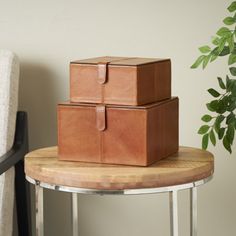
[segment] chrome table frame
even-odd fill
[[[151,194],[169,192],[170,219],[170,236],[179,236],[178,225],[178,203],[177,192],[180,190],[190,189],[190,236],[197,236],[197,187],[206,183],[211,180],[213,176],[193,182],[179,185],[170,186],[154,188],[131,189],[117,190],[102,190],[94,189],[78,188],[65,186],[61,186],[42,182],[35,180],[28,176],[25,178],[31,183],[35,185],[36,219],[36,236],[44,236],[43,208],[43,188],[60,191],[72,193],[72,215],[73,223],[72,221],[73,236],[78,236],[78,194],[85,194],[108,195],[128,195]]]

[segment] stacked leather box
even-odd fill
[[[90,59],[70,62],[70,101],[58,105],[58,152],[60,160],[132,165],[145,166],[149,165],[178,151],[178,97],[171,97],[171,63],[169,59],[132,58],[116,57],[99,57]]]

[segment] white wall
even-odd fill
[[[10,49],[16,52],[21,60],[20,107],[29,113],[30,145],[32,149],[56,144],[56,103],[68,99],[69,91],[68,64],[72,60],[104,55],[153,57],[168,57],[172,59],[173,94],[180,97],[180,141],[181,145],[200,147],[200,137],[196,133],[201,123],[200,118],[206,110],[204,105],[209,98],[206,89],[216,85],[216,76],[224,76],[227,71],[226,61],[222,59],[208,67],[205,71],[200,70],[192,70],[188,68],[198,55],[197,48],[209,42],[210,38],[221,25],[221,21],[227,14],[226,8],[230,2],[225,0],[201,0],[195,1],[180,0],[176,1],[166,0],[125,0],[102,0],[98,1],[66,0],[37,1],[33,0],[9,1],[0,0],[0,47]],[[80,196],[79,201],[80,236],[99,236],[158,235],[165,236],[169,234],[168,215],[168,198],[166,194],[159,195],[120,197]],[[199,189],[199,236],[209,236],[236,235],[235,221],[236,217],[236,165],[235,152],[230,157],[221,146],[209,149],[215,154],[215,177],[213,181]],[[46,191],[45,206],[46,236],[65,236],[70,235],[70,198],[69,194]],[[181,192],[179,196],[180,212],[180,235],[185,236],[189,235],[188,213],[189,201],[187,192]]]

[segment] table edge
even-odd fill
[[[83,194],[100,195],[133,195],[150,194],[161,193],[175,191],[189,189],[195,187],[201,186],[210,181],[213,179],[213,174],[205,178],[192,182],[177,185],[160,187],[152,188],[127,189],[117,190],[111,190],[103,189],[105,190],[100,189],[84,188],[72,187],[47,183],[36,180],[26,175],[26,180],[30,183],[34,185],[39,186],[43,188],[48,189],[64,192],[77,193]]]

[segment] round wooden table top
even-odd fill
[[[197,181],[208,177],[212,175],[214,170],[214,160],[213,156],[210,152],[199,149],[188,147],[180,147],[179,152],[150,166],[146,167],[127,166],[91,163],[63,161],[59,161],[57,157],[57,147],[49,147],[33,151],[27,154],[25,160],[25,172],[28,177],[41,182],[62,186],[66,186],[78,188],[85,188],[103,190],[121,190],[128,189],[151,188],[170,186],[184,184]]]

